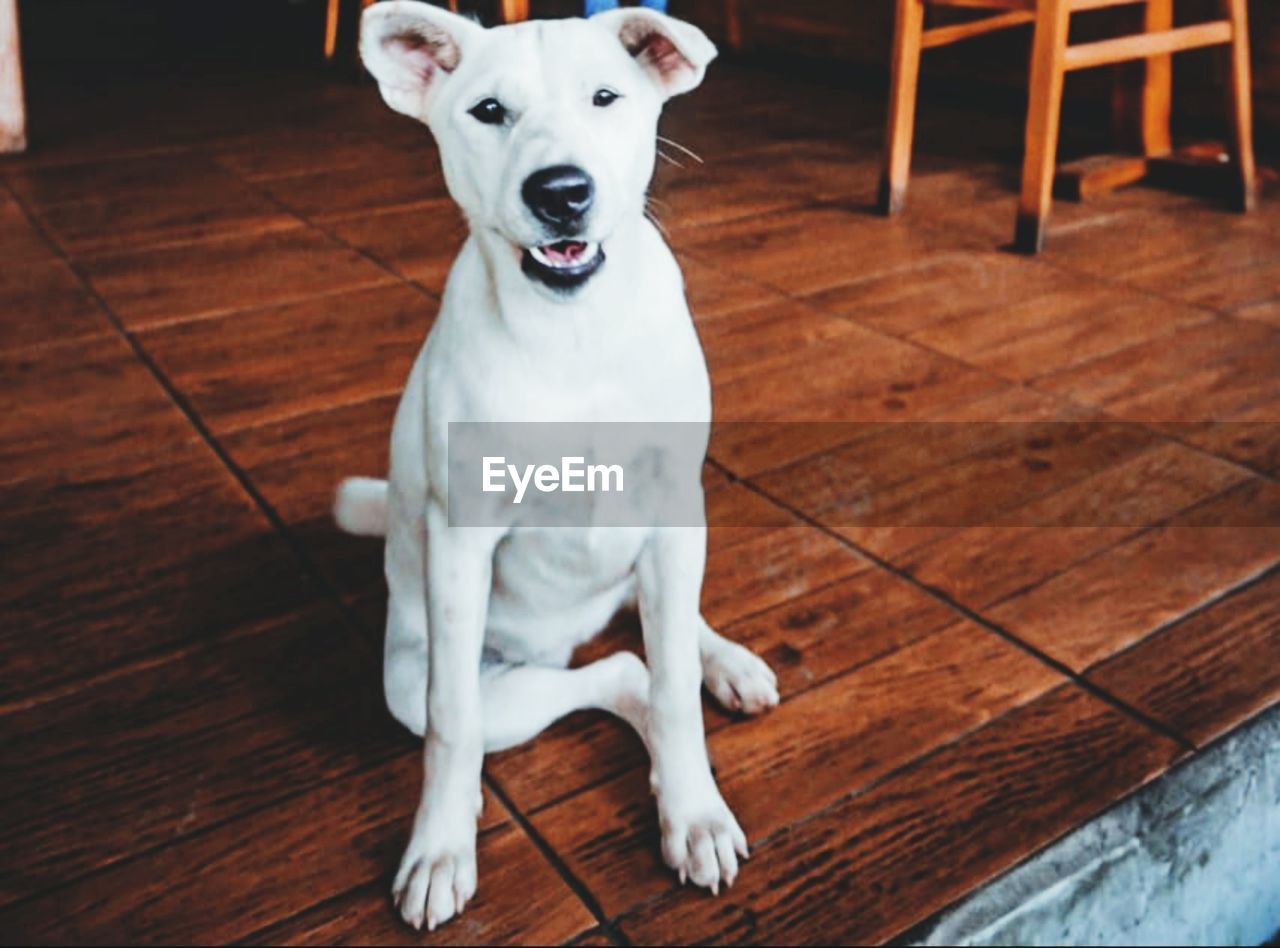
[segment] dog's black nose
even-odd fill
[[[591,206],[594,196],[594,181],[583,169],[574,166],[560,165],[538,171],[528,177],[522,186],[522,195],[525,202],[537,218],[547,224],[560,228],[567,228],[579,222]]]

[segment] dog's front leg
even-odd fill
[[[476,826],[482,803],[480,782],[484,747],[480,676],[481,654],[497,535],[485,529],[450,527],[441,504],[429,500],[426,521],[426,585],[428,658],[427,709],[422,793],[411,836],[392,889],[404,920],[419,929],[425,920],[429,931],[461,911],[476,890]]]
[[[702,623],[699,603],[706,555],[706,529],[702,528],[657,528],[637,563],[638,592],[645,647],[651,675],[649,734],[652,758],[651,785],[657,797],[664,859],[685,881],[686,877],[718,894],[721,881],[731,886],[738,871],[738,857],[747,858],[746,838],[715,784],[707,754],[701,704],[702,673],[699,646]]]

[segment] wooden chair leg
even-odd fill
[[[1256,207],[1257,190],[1252,128],[1251,81],[1246,0],[1222,0],[1225,15],[1232,23],[1232,35],[1229,85],[1233,132],[1232,160],[1239,179],[1236,200],[1238,209],[1245,212],[1251,211]]]
[[[529,0],[501,0],[501,10],[504,23],[523,22],[529,18]]]
[[[914,127],[924,14],[924,0],[897,0],[895,36],[892,53],[890,98],[886,134],[886,150],[877,203],[881,212],[891,216],[900,212],[904,204],[909,174]]]
[[[1149,57],[1145,62],[1145,74],[1142,91],[1141,120],[1142,151],[1146,157],[1163,157],[1173,152],[1170,129],[1172,84],[1172,54]],[[1146,0],[1144,15],[1144,30],[1148,33],[1160,33],[1173,28],[1173,0]]]
[[[336,49],[338,21],[339,17],[340,0],[327,0],[323,51],[325,60],[332,60],[335,54]]]
[[[1050,213],[1058,138],[1064,75],[1064,61],[1070,13],[1068,0],[1040,0],[1034,34],[1030,76],[1021,195],[1014,240],[1015,248],[1023,252],[1036,253],[1043,249]]]

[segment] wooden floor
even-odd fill
[[[1048,252],[1037,260],[1010,255],[1019,118],[926,104],[908,213],[892,222],[871,215],[883,107],[879,96],[724,64],[700,93],[674,105],[666,133],[706,159],[667,145],[654,205],[682,259],[713,374],[718,417],[742,421],[1136,421],[1124,437],[1073,441],[1074,477],[1057,477],[1053,441],[910,455],[800,424],[779,438],[717,438],[711,506],[754,525],[713,530],[704,608],[713,624],[767,656],[779,673],[784,704],[762,720],[737,721],[708,705],[709,740],[721,784],[750,836],[754,855],[735,888],[716,899],[681,887],[661,863],[641,746],[614,720],[584,714],[487,763],[478,898],[463,919],[428,937],[402,927],[389,905],[388,886],[416,804],[420,754],[381,707],[380,647],[383,600],[379,544],[338,535],[326,512],[340,476],[383,473],[391,413],[462,236],[424,132],[386,111],[372,87],[305,75],[201,76],[36,88],[37,150],[0,164],[0,532],[4,626],[0,634],[0,936],[6,941],[538,943],[841,942],[891,939],[1280,699],[1280,200],[1245,218],[1203,200],[1135,188],[1088,205],[1058,205]],[[846,512],[873,473],[904,514],[901,523],[859,524]],[[972,512],[970,525],[939,525],[955,509]]]

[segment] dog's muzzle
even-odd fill
[[[571,291],[583,285],[598,271],[605,261],[603,246],[597,242],[562,240],[554,243],[524,248],[522,260],[522,270],[526,275],[543,283],[554,290]]]

